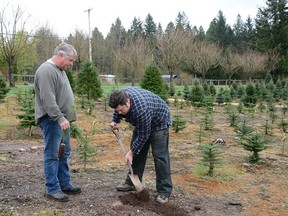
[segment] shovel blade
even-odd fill
[[[130,174],[129,175],[129,176],[133,184],[137,191],[137,192],[141,192],[143,189],[142,183],[140,181],[138,176],[133,174],[134,175]]]

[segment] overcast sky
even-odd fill
[[[144,1],[132,0],[49,0],[45,1],[41,0],[4,0],[0,5],[2,11],[4,5],[9,1],[9,5],[20,6],[27,14],[31,15],[28,22],[37,25],[46,25],[61,37],[66,37],[71,33],[75,33],[75,29],[81,30],[87,35],[89,30],[87,9],[91,8],[90,17],[90,25],[92,31],[96,26],[105,38],[110,29],[111,25],[115,22],[117,18],[120,18],[122,24],[127,31],[130,27],[134,17],[138,18],[143,22],[150,12],[156,24],[161,23],[163,29],[166,29],[167,24],[172,21],[174,23],[179,12],[184,12],[188,18],[190,25],[200,27],[201,24],[206,32],[213,18],[217,17],[219,10],[223,12],[227,23],[232,26],[235,22],[238,14],[240,14],[243,21],[245,21],[249,15],[253,19],[255,18],[259,7],[264,7],[266,0],[146,0]]]

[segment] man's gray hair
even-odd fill
[[[61,43],[61,44],[56,47],[54,51],[54,55],[56,55],[56,56],[60,54],[62,54],[66,56],[74,56],[76,59],[77,55],[77,52],[73,46],[64,42]]]

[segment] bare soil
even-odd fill
[[[0,216],[17,215],[25,216],[36,215],[67,215],[71,216],[110,215],[139,215],[152,216],[161,215],[170,216],[174,215],[213,216],[256,216],[283,216],[288,215],[288,146],[281,132],[276,127],[266,150],[260,152],[261,160],[255,164],[251,164],[246,160],[250,153],[237,143],[239,138],[230,125],[224,106],[216,106],[213,119],[214,125],[212,130],[205,131],[205,136],[199,138],[199,123],[202,117],[201,111],[188,107],[178,110],[178,113],[186,119],[186,129],[176,134],[171,127],[170,150],[172,176],[174,188],[169,203],[160,205],[155,202],[156,195],[155,184],[155,173],[152,156],[149,155],[143,181],[145,191],[149,193],[148,199],[135,192],[117,192],[115,186],[123,181],[127,172],[127,167],[124,162],[120,149],[113,134],[107,128],[111,118],[111,110],[107,110],[99,103],[91,116],[87,116],[84,110],[79,110],[77,123],[89,137],[92,145],[97,148],[97,155],[90,159],[85,171],[84,165],[77,151],[77,140],[72,139],[73,149],[70,160],[72,183],[82,188],[82,194],[69,196],[70,201],[66,203],[60,203],[44,197],[43,155],[43,143],[39,128],[34,128],[32,137],[28,136],[28,129],[17,129],[18,120],[14,115],[20,112],[15,100],[0,102]],[[213,177],[200,175],[203,171],[199,165],[201,159],[200,148],[201,144],[219,137],[223,138],[227,142],[221,146],[222,164],[216,169]],[[131,134],[130,127],[123,122],[121,136],[127,148]],[[252,121],[254,125],[260,124],[264,118],[263,113],[259,113]],[[172,103],[171,108],[173,115],[177,112]]]

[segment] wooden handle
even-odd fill
[[[120,145],[123,156],[125,157],[127,153],[126,152],[125,147],[124,149],[124,145],[120,137],[119,131],[118,129],[116,130],[111,129],[115,136],[116,136],[117,140],[117,141],[119,144]],[[133,170],[130,162],[128,161],[127,163],[129,167],[130,172],[133,176],[134,175],[133,172]]]

